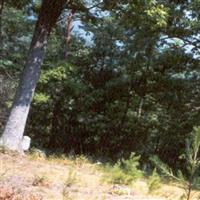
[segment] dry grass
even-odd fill
[[[0,200],[42,200],[42,196],[35,194],[37,195],[35,195],[28,193],[25,192],[21,190],[17,190],[13,187],[9,185],[5,184],[0,184]]]
[[[0,200],[78,200],[123,200],[127,199],[136,200],[179,200],[184,191],[173,185],[164,185],[154,193],[154,197],[148,194],[148,185],[144,179],[136,182],[130,187],[125,186],[111,185],[102,182],[102,171],[98,169],[97,165],[91,163],[84,157],[79,157],[75,159],[70,159],[63,156],[60,157],[52,156],[48,158],[41,156],[32,155],[26,156],[13,155],[0,153],[0,195],[10,195],[9,198],[0,196]]]

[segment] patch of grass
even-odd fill
[[[64,188],[62,193],[63,199],[64,200],[73,200],[73,199],[70,194],[69,191],[66,190],[66,188]]]
[[[77,179],[76,171],[75,171],[72,169],[70,169],[68,173],[67,179],[66,180],[64,184],[63,190],[62,192],[63,200],[71,200],[73,199],[70,194],[69,189],[68,191],[69,187],[70,187],[76,183],[77,183],[78,180]]]
[[[128,159],[122,159],[117,162],[114,166],[108,165],[104,168],[105,176],[103,176],[103,181],[105,181],[112,184],[118,184],[127,185],[131,185],[134,180],[138,180],[137,179],[142,177],[143,175],[142,171],[138,169],[139,165],[139,161],[140,157],[135,155],[133,152]]]
[[[0,180],[6,175],[9,170],[9,169],[6,168],[6,166],[4,166],[2,161],[0,161]]]
[[[125,195],[129,195],[130,193],[129,189],[118,185],[115,185],[110,189],[110,193],[116,195],[120,196]]]
[[[80,168],[84,166],[84,165],[91,164],[91,162],[87,157],[83,155],[78,156],[74,157],[76,156],[69,156],[69,157],[64,154],[58,154],[60,155],[54,154],[50,155],[47,158],[48,161],[57,163],[64,164],[71,166],[79,167]]]
[[[75,171],[71,169],[68,173],[67,180],[66,178],[65,185],[66,187],[70,187],[71,186],[77,182],[77,176]]]
[[[43,198],[39,195],[35,195],[28,193],[24,193],[15,189],[15,188],[8,185],[0,185],[0,199],[3,200],[43,200]]]
[[[82,167],[87,164],[91,164],[90,160],[85,156],[84,155],[80,155],[80,156],[75,157],[74,161],[76,166],[78,167]]]
[[[56,155],[58,154],[52,154],[47,157],[47,161],[53,163],[57,164],[61,164],[65,165],[72,166],[74,165],[74,161],[69,158],[64,154]]]
[[[29,157],[33,160],[45,160],[47,157],[45,152],[39,149],[33,148],[30,150]]]
[[[34,186],[43,186],[48,187],[49,185],[49,181],[47,176],[43,175],[41,175],[37,176],[39,175],[35,176],[35,177],[32,184]]]
[[[149,192],[150,193],[152,193],[161,188],[161,179],[159,175],[156,170],[155,168],[151,176],[149,176],[147,181]]]

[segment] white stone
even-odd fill
[[[23,136],[22,142],[21,145],[23,150],[25,151],[29,150],[31,142],[31,138],[27,136]]]

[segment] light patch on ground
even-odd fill
[[[39,158],[32,156],[23,156],[0,153],[0,184],[5,184],[21,190],[25,193],[30,193],[34,195],[39,195],[44,200],[117,200],[179,200],[184,191],[176,186],[170,185],[164,185],[153,194],[148,194],[148,186],[145,180],[136,181],[131,187],[115,185],[110,185],[102,182],[102,171],[98,170],[97,165],[91,163],[83,157],[78,158],[74,160],[68,159],[64,157],[59,158],[54,157],[48,158]]]

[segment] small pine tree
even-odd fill
[[[143,175],[142,171],[140,170],[139,169],[139,164],[140,156],[138,156],[134,153],[131,153],[130,157],[127,159],[121,159],[113,166],[109,166],[105,167],[108,168],[105,170],[109,173],[103,178],[108,182],[114,184],[120,184],[129,185],[135,180],[142,177]]]
[[[155,156],[151,159],[158,169],[160,169],[163,173],[165,175],[177,181],[182,185],[185,190],[185,194],[182,198],[187,200],[191,200],[192,195],[191,193],[193,189],[200,189],[200,179],[199,175],[200,161],[200,157],[198,157],[199,150],[200,148],[200,127],[194,127],[191,137],[191,138],[186,141],[186,149],[185,154],[181,156],[186,162],[186,171],[185,175],[181,170],[178,170],[178,172],[176,176],[169,167],[165,164],[157,157]]]

